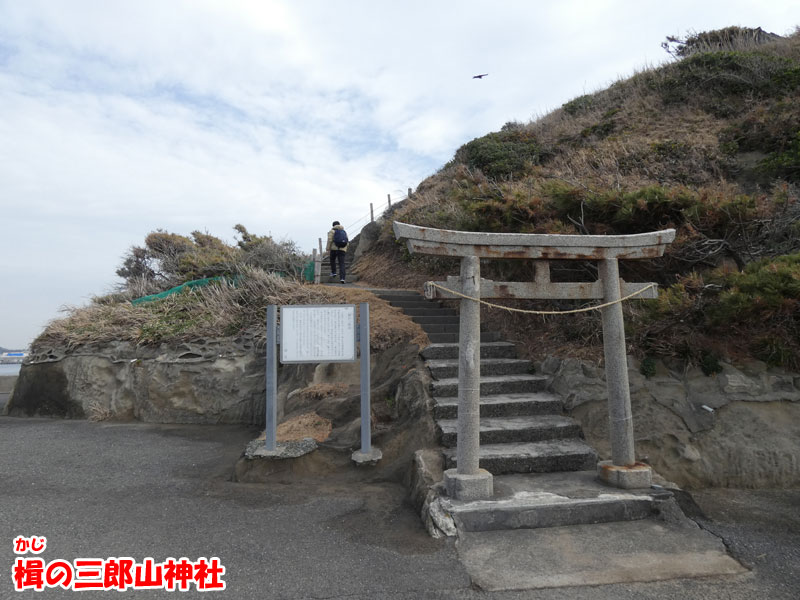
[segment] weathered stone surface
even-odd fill
[[[721,363],[722,372],[714,376],[706,376],[699,367],[684,368],[656,361],[656,374],[648,379],[640,373],[640,362],[628,356],[628,373],[631,396],[654,400],[680,417],[692,433],[713,428],[714,416],[708,409],[717,409],[731,402],[742,401],[764,402],[781,401],[800,402],[800,388],[795,383],[796,376],[779,369],[768,369],[764,363],[752,362],[738,368],[727,363]],[[577,359],[560,359],[551,357],[537,365],[537,370],[550,378],[548,388],[563,398],[566,411],[573,410],[586,402],[607,401],[604,370],[596,366]]]
[[[357,243],[354,250],[351,247],[350,251],[354,252],[354,259],[356,260],[363,254],[369,251],[380,236],[381,228],[377,222],[370,222],[364,226],[359,234],[353,241]]]
[[[46,363],[39,368],[34,370],[23,364],[13,392],[4,409],[4,414],[8,414],[24,416],[47,415],[75,418],[84,418],[84,410],[82,405],[72,400],[69,390],[69,382],[59,363]]]
[[[317,442],[312,438],[305,438],[303,439],[276,443],[275,450],[266,450],[265,441],[261,439],[255,439],[248,443],[245,450],[245,458],[253,460],[258,459],[279,460],[297,458],[307,454],[316,450],[318,446]]]
[[[415,451],[413,457],[411,466],[405,475],[404,482],[409,494],[409,500],[416,511],[421,513],[422,508],[428,498],[432,487],[442,481],[444,466],[441,451],[437,448],[429,448]]]
[[[371,447],[369,451],[356,450],[351,456],[351,459],[356,466],[361,467],[374,466],[378,464],[382,457],[382,453],[377,447]]]
[[[149,422],[200,423],[239,423],[263,425],[265,417],[265,356],[250,336],[230,340],[202,340],[170,346],[144,347],[126,343],[116,343],[95,347],[82,347],[69,352],[54,348],[39,352],[21,371],[20,382],[4,410],[11,415],[38,415],[106,419],[136,419]],[[359,434],[359,363],[282,365],[278,369],[278,421],[313,409],[333,422],[332,445],[350,449],[357,442]],[[371,368],[373,408],[387,422],[401,418],[400,409],[419,415],[425,410],[427,394],[420,395],[421,386],[412,387],[410,380],[405,383],[413,397],[399,393],[402,377],[415,370],[418,348],[400,345],[373,355]],[[341,397],[324,399],[318,403],[291,400],[293,393],[315,383],[344,383],[349,391]]]
[[[798,485],[800,481],[800,447],[795,441],[800,438],[800,389],[797,385],[797,376],[756,362],[738,366],[722,363],[722,373],[708,377],[698,367],[686,368],[676,362],[656,362],[656,374],[648,379],[640,374],[638,361],[629,358],[629,374],[637,461],[644,459],[669,480],[686,487],[719,486],[748,487],[777,487]],[[592,399],[582,389],[596,389],[604,383],[601,369],[591,378],[593,364],[587,370],[576,360],[549,359],[541,364],[541,372],[551,376],[550,389],[561,392],[572,401],[569,407],[571,414],[581,422],[587,440],[604,459],[610,457],[607,407],[604,394]]]
[[[150,422],[201,423],[258,423],[263,420],[265,391],[263,357],[251,351],[215,344],[213,355],[197,346],[193,348],[187,345],[150,349],[119,343],[103,348],[87,348],[59,357],[23,365],[20,376],[26,383],[17,387],[7,406],[7,414],[44,415],[76,417],[134,419]],[[296,377],[298,367],[283,368],[282,381],[289,382]],[[285,397],[288,390],[278,390]]]
[[[563,398],[565,410],[572,410],[583,403],[600,400],[607,401],[608,395],[604,376],[601,370],[576,359],[565,359],[561,361],[556,359],[547,361],[546,366],[553,379],[548,388]]]
[[[600,481],[613,487],[625,489],[645,489],[649,490],[652,482],[652,470],[650,466],[639,462],[629,466],[617,466],[611,461],[600,461],[597,465],[597,474]]]

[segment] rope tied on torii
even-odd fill
[[[521,309],[492,303],[483,300],[479,298],[475,298],[447,288],[433,281],[425,282],[425,292],[426,298],[429,294],[428,287],[439,289],[449,294],[470,300],[476,301],[491,308],[499,309],[511,312],[538,315],[562,315],[588,312],[601,309],[616,304],[621,303],[635,297],[643,294],[648,290],[657,288],[657,284],[653,283],[648,284],[644,287],[617,300],[597,305],[568,310],[554,311]]]

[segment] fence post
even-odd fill
[[[412,188],[409,187],[408,190],[407,194],[407,198],[410,198],[412,194]]]
[[[268,305],[266,317],[266,413],[265,436],[265,449],[272,452],[276,450],[277,403],[277,305]]]
[[[387,194],[388,208],[391,208],[391,195],[389,194]]]
[[[318,253],[316,248],[312,250],[312,258],[314,265],[314,283],[319,285],[321,277],[321,253]]]
[[[374,222],[373,205],[373,203],[370,203],[370,222]]]

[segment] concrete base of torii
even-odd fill
[[[618,466],[613,464],[612,461],[600,461],[597,466],[597,475],[599,480],[604,483],[611,486],[624,489],[631,489],[650,488],[652,481],[652,470],[650,466],[643,463],[637,462],[629,466]]]
[[[444,472],[444,484],[448,496],[456,500],[468,501],[473,500],[487,500],[492,498],[494,493],[493,484],[493,475],[485,469],[478,469],[478,474],[459,474],[456,469],[449,469]]]

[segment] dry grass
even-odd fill
[[[381,350],[398,343],[413,343],[427,346],[427,337],[419,326],[386,302],[363,290],[303,285],[295,281],[270,274],[256,268],[245,268],[236,284],[221,283],[176,294],[157,301],[134,306],[127,302],[109,302],[106,297],[103,303],[65,309],[66,317],[51,322],[33,344],[34,350],[47,346],[61,346],[69,350],[81,345],[126,341],[142,344],[153,344],[194,339],[201,337],[227,337],[248,330],[263,332],[266,307],[270,305],[352,303],[369,302],[371,311],[371,348]]]
[[[112,412],[108,406],[95,401],[88,405],[87,410],[87,420],[95,422],[105,421],[112,418]]]
[[[383,350],[399,344],[415,344],[423,348],[430,343],[425,333],[420,326],[402,312],[402,309],[393,306],[368,291],[355,288],[337,288],[329,286],[320,286],[321,292],[329,303],[349,303],[358,304],[364,302],[370,303],[370,346],[372,350]]]
[[[298,394],[299,398],[317,401],[327,398],[341,396],[347,393],[349,386],[343,383],[336,383],[334,384],[315,384],[302,389]]]
[[[314,412],[310,412],[292,418],[278,425],[276,429],[276,442],[298,441],[307,438],[312,438],[318,442],[323,442],[329,437],[332,430],[332,424],[330,420],[320,416]],[[256,439],[265,440],[265,433],[264,432]]]
[[[33,349],[47,345],[62,345],[69,349],[81,345],[118,341],[130,341],[141,344],[149,344],[195,338],[233,335],[240,331],[263,323],[266,306],[270,304],[308,304],[321,302],[325,297],[315,289],[255,268],[244,268],[237,284],[219,283],[169,296],[164,299],[134,306],[127,302],[112,302],[94,303],[87,306],[65,308],[66,317],[52,321],[33,343]]]

